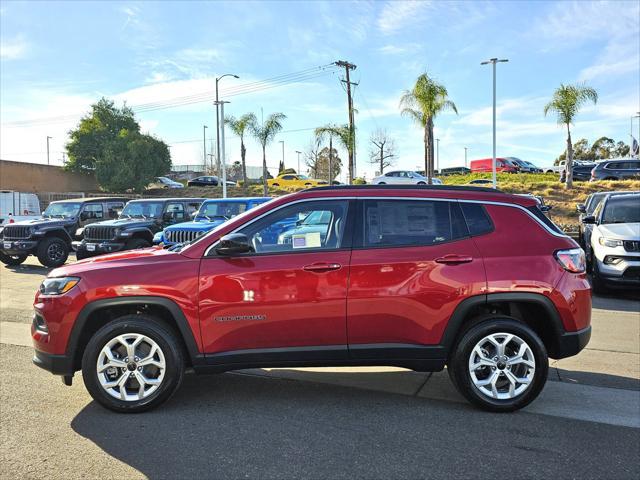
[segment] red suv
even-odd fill
[[[169,249],[155,248],[112,254],[53,269],[36,294],[32,333],[36,351],[34,362],[71,383],[75,371],[82,370],[84,383],[95,400],[116,412],[139,412],[164,403],[178,389],[186,369],[206,373],[257,367],[391,365],[422,371],[441,371],[446,365],[454,385],[469,401],[491,411],[511,411],[527,405],[539,394],[547,379],[548,357],[558,359],[577,354],[590,340],[591,291],[586,278],[584,252],[540,211],[535,200],[475,187],[366,186],[360,187],[321,187],[277,198],[231,219],[194,242]]]

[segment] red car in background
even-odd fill
[[[493,158],[486,158],[482,159],[472,160],[470,163],[471,173],[492,172],[492,166]],[[513,173],[519,173],[519,167],[510,160],[506,158],[496,158],[496,172]]]

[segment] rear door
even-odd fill
[[[483,262],[473,241],[469,236],[458,202],[415,198],[401,199],[372,199],[359,202],[351,263],[350,285],[347,303],[347,324],[350,353],[354,358],[378,358],[384,355],[419,357],[425,351],[424,346],[439,344],[449,318],[461,300],[471,295],[483,293],[486,286]]]

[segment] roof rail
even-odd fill
[[[344,190],[359,190],[372,189],[395,190],[444,190],[465,191],[476,192],[499,193],[505,193],[498,189],[484,187],[480,187],[460,185],[387,185],[370,185],[347,185],[327,186],[313,187],[305,191],[321,191]]]

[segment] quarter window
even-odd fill
[[[103,217],[103,209],[102,204],[88,204],[84,206],[83,211],[84,212],[90,213],[89,217],[88,218],[98,219],[102,219]]]
[[[109,218],[117,218],[119,213],[123,210],[124,206],[124,202],[110,202],[108,203],[107,204],[107,209]]]
[[[466,203],[462,202],[460,204],[469,233],[471,236],[475,236],[487,233],[493,230],[493,225],[490,218],[485,209],[482,205],[475,203]]]
[[[466,227],[462,218],[457,202],[418,200],[367,200],[364,204],[364,227],[363,238],[365,247],[406,246],[427,246],[449,241],[467,236]]]
[[[315,202],[300,202],[283,208],[272,213],[239,231],[246,235],[256,253],[297,252],[336,249],[348,246],[345,236],[348,201],[319,201]]]

